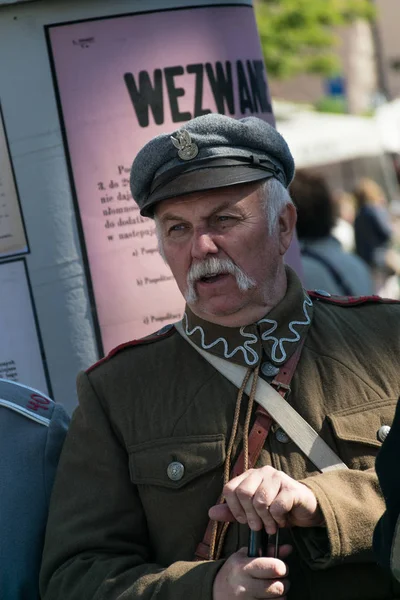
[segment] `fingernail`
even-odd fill
[[[242,524],[245,524],[247,522],[246,518],[242,516],[238,516],[237,519],[238,522]]]
[[[276,531],[276,528],[268,526],[264,528],[266,529],[265,530],[268,535],[275,535]]]

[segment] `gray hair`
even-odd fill
[[[284,207],[293,203],[288,190],[283,185],[279,180],[274,177],[271,177],[262,182],[258,190],[264,208],[268,226],[268,233],[271,235],[274,231],[278,221],[279,216]],[[163,248],[162,232],[159,220],[156,215],[154,216],[159,250],[160,254],[166,263],[165,254]]]
[[[166,259],[164,250],[162,233],[160,221],[157,216],[158,215],[154,215],[155,226],[156,230],[156,234],[158,245],[158,249],[161,256],[165,263],[168,264]]]
[[[283,185],[279,180],[274,177],[272,177],[262,182],[259,188],[260,197],[263,203],[268,225],[268,233],[271,235],[274,231],[278,221],[279,216],[284,207],[293,203],[288,190]]]

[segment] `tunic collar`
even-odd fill
[[[287,290],[283,299],[260,320],[255,323],[240,327],[226,327],[208,322],[198,317],[186,306],[182,322],[186,333],[197,346],[215,355],[246,367],[254,367],[259,364],[264,353],[274,365],[279,367],[287,361],[296,349],[298,342],[307,332],[312,320],[313,304],[293,270],[286,266],[287,282]]]

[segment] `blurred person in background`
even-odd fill
[[[0,599],[5,600],[39,600],[39,574],[49,502],[59,458],[70,419],[61,405],[55,403],[45,395],[37,390],[9,380],[0,379],[0,476],[1,480],[0,541]]]
[[[335,190],[332,195],[336,209],[336,221],[331,233],[339,241],[346,252],[355,252],[355,240],[354,223],[356,215],[356,200],[353,194],[350,193],[343,190]]]
[[[345,251],[339,241],[333,236],[332,231],[335,224],[335,216],[336,210],[333,197],[324,178],[317,173],[303,172],[297,172],[290,188],[291,195],[298,211],[297,229],[300,245],[305,287],[309,289],[322,289],[331,294],[348,296],[361,295],[371,295],[373,291],[373,284],[370,272],[366,264],[358,257]]]
[[[355,229],[356,249],[357,253],[371,268],[376,290],[379,295],[395,298],[400,298],[400,289],[398,279],[400,272],[400,253],[394,248],[394,235],[388,205],[388,201],[382,188],[372,179],[364,178],[359,181],[353,193],[357,202],[357,213],[354,225]]]

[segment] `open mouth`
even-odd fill
[[[203,283],[213,283],[223,279],[224,278],[229,274],[227,273],[219,273],[221,274],[209,275],[205,276],[199,279],[200,282]]]

